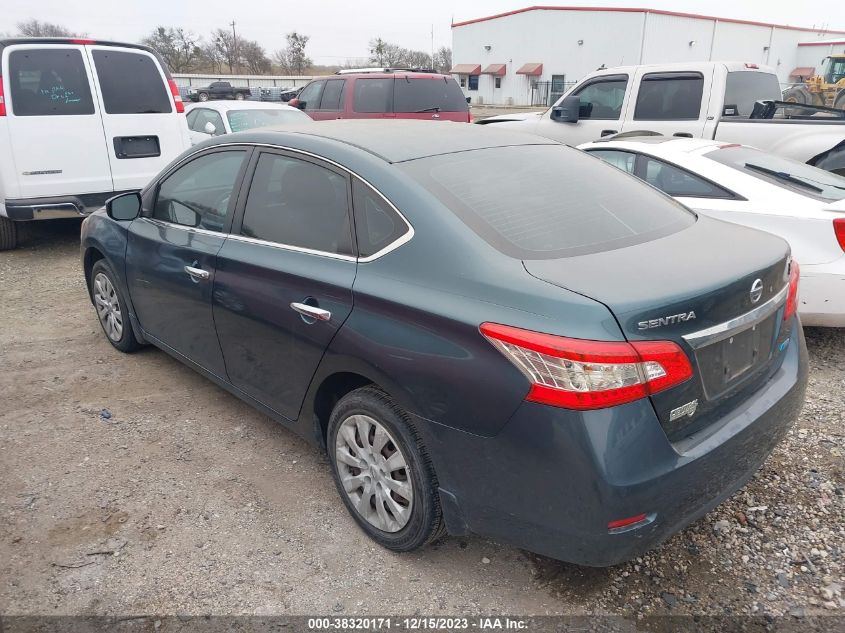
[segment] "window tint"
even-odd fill
[[[644,75],[640,85],[635,112],[634,120],[698,120],[700,111],[702,99],[704,78],[700,73],[655,73]]]
[[[374,78],[356,79],[354,83],[354,111],[364,113],[381,113],[392,112],[393,86],[394,81],[392,77],[387,78]]]
[[[770,73],[741,71],[727,73],[725,98],[723,114],[728,110],[735,116],[747,117],[751,114],[754,104],[758,100],[782,100],[782,95],[777,76]]]
[[[734,198],[731,193],[706,180],[678,167],[645,155],[641,155],[642,166],[637,170],[647,182],[671,196],[679,196],[713,198]]]
[[[629,152],[614,150],[588,150],[588,153],[601,159],[617,168],[632,174],[634,173],[634,168],[636,155]]]
[[[298,109],[290,108],[283,109],[250,110],[228,110],[227,116],[232,133],[254,128],[308,122],[313,121],[308,115]]]
[[[318,165],[285,156],[265,153],[259,158],[248,196],[241,231],[242,235],[281,244],[325,252],[352,255],[351,228],[349,216],[346,178]]]
[[[106,113],[113,114],[166,113],[172,112],[171,98],[165,85],[164,79],[153,58],[145,52],[129,52],[101,49],[94,49],[92,54],[98,77],[99,84]]]
[[[215,129],[214,136],[223,135],[226,133],[225,127],[221,116],[218,112],[205,108],[198,108],[191,111],[196,114],[193,123],[189,123],[190,129],[198,132],[207,133],[205,129],[206,124],[210,122],[214,125]]]
[[[438,110],[444,112],[468,112],[468,107],[466,99],[454,79],[441,77],[424,79],[405,78],[399,77],[394,82],[394,112],[418,112],[423,110],[432,111]]]
[[[245,155],[245,151],[224,151],[205,155],[191,161],[177,170],[161,183],[153,213],[154,218],[172,223],[214,231],[222,231],[225,225],[230,201],[238,174]]]
[[[408,226],[386,201],[367,185],[356,178],[353,182],[353,201],[355,213],[355,229],[359,256],[368,257],[385,248],[410,230]]]
[[[70,115],[94,114],[94,107],[85,66],[80,50],[53,48],[12,51],[9,56],[9,78],[12,102],[12,111],[17,116]]]
[[[186,117],[186,121],[190,129],[194,130],[194,122],[198,114],[199,110],[193,109],[187,113]]]
[[[627,77],[608,79],[594,82],[580,89],[575,95],[579,96],[581,100],[579,114],[579,119],[618,120],[620,117],[627,84]]]
[[[320,104],[320,110],[342,110],[341,101],[345,80],[341,79],[339,80],[331,80],[327,81],[323,92]]]
[[[319,109],[320,99],[323,88],[326,82],[324,81],[316,81],[307,85],[301,92],[298,97],[300,101],[304,103],[306,110],[314,110]]]
[[[525,145],[484,149],[429,157],[397,165],[425,187],[474,231],[505,254],[521,259],[557,258],[609,250],[649,241],[680,230],[694,223],[696,217],[682,206],[637,180],[624,176],[611,166],[591,159],[573,148],[557,145]]]

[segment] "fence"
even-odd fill
[[[569,82],[563,81],[538,81],[531,84],[531,106],[549,106],[553,104],[567,91],[578,82],[573,81]]]
[[[187,88],[205,86],[214,81],[227,81],[234,87],[264,88],[269,87],[278,87],[283,88],[300,87],[305,85],[313,78],[309,76],[287,76],[265,75],[230,75],[223,74],[219,75],[205,74],[172,74],[177,86]]]

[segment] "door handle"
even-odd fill
[[[673,135],[674,137],[691,138],[694,136],[690,133],[686,132],[675,132]]]
[[[607,129],[601,131],[601,137],[612,135],[617,133],[617,130]]]
[[[190,266],[185,266],[184,269],[187,274],[195,281],[200,281],[209,280],[210,274],[208,271]]]
[[[294,302],[289,305],[293,310],[306,317],[322,321],[328,321],[331,317],[331,312],[317,307],[302,303]]]

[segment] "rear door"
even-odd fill
[[[325,82],[320,98],[315,108],[312,108],[313,99],[306,106],[307,113],[315,120],[330,120],[343,118],[344,99],[345,93],[344,89],[346,82],[344,79],[333,79]]]
[[[259,155],[242,211],[220,252],[214,284],[214,321],[231,383],[290,420],[296,420],[306,391],[326,348],[352,310],[352,286],[357,265],[353,250],[349,179],[346,174],[316,160],[293,153],[265,151]]]
[[[189,146],[185,117],[177,112],[165,72],[155,57],[145,50],[127,47],[92,45],[86,47],[96,81],[99,105],[101,109],[107,149],[115,191],[142,188],[172,160]]]
[[[8,197],[28,198],[113,191],[108,154],[100,116],[101,108],[91,76],[90,63],[83,46],[70,44],[23,44],[6,47],[3,51],[2,68],[8,127],[18,186],[17,192],[6,191]]]
[[[352,110],[349,116],[355,118],[396,118],[393,109],[394,85],[394,79],[392,75],[379,77],[360,77],[353,79]]]
[[[632,88],[632,103],[622,127],[622,132],[647,130],[660,133],[666,136],[676,136],[697,138],[703,135],[707,121],[713,74],[712,65],[693,72],[645,72],[639,69],[635,76],[635,84]]]

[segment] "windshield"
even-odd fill
[[[606,251],[654,240],[692,225],[695,221],[695,215],[654,188],[602,161],[563,145],[525,145],[490,148],[428,157],[400,164],[400,168],[420,183],[483,239],[505,254],[521,259],[551,259]]]
[[[717,149],[704,155],[710,159],[794,192],[827,201],[836,201],[845,199],[845,177],[796,161],[743,146],[735,146]]]
[[[244,110],[231,110],[226,113],[232,133],[255,128],[308,122],[312,120],[306,113],[293,108],[288,109]]]
[[[749,118],[756,100],[780,100],[782,96],[777,76],[771,73],[746,71],[729,72],[727,76],[724,106],[723,112],[731,111],[733,116]]]
[[[433,78],[421,78],[397,77],[394,82],[394,111],[407,113],[422,112],[468,112],[468,107],[465,97],[454,79],[437,76]]]

